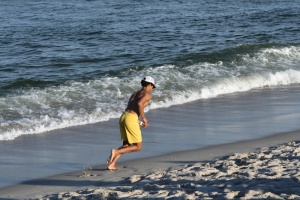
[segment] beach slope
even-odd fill
[[[105,199],[112,198],[119,199],[152,198],[205,199],[258,199],[262,198],[283,199],[300,199],[299,185],[300,175],[300,131],[283,133],[258,139],[215,146],[193,150],[170,153],[170,154],[120,163],[119,170],[115,172],[107,171],[105,165],[89,167],[85,170],[29,181],[0,190],[0,198],[5,199],[69,199],[79,197],[83,199]]]

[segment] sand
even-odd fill
[[[300,177],[300,131],[295,132],[283,133],[263,138],[229,144],[219,145],[193,150],[177,152],[160,156],[123,162],[119,163],[119,170],[115,172],[107,171],[105,165],[89,166],[84,170],[25,182],[21,184],[1,189],[0,198],[7,199],[269,199],[300,199],[299,185]]]

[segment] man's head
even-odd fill
[[[150,84],[153,86],[153,89],[157,87],[155,87],[155,82],[153,78],[151,76],[148,76],[144,77],[145,78],[141,81],[141,85],[144,87]]]

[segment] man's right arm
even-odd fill
[[[152,95],[148,93],[146,93],[140,100],[138,103],[138,107],[140,115],[142,119],[142,120],[145,128],[146,127],[148,126],[148,122],[144,112],[145,105],[147,105],[152,98]]]

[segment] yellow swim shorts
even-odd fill
[[[140,126],[138,122],[138,116],[132,113],[128,112],[125,111],[121,116],[119,122],[120,127],[121,139],[123,141],[127,141],[131,144],[135,143],[142,142],[142,136]]]

